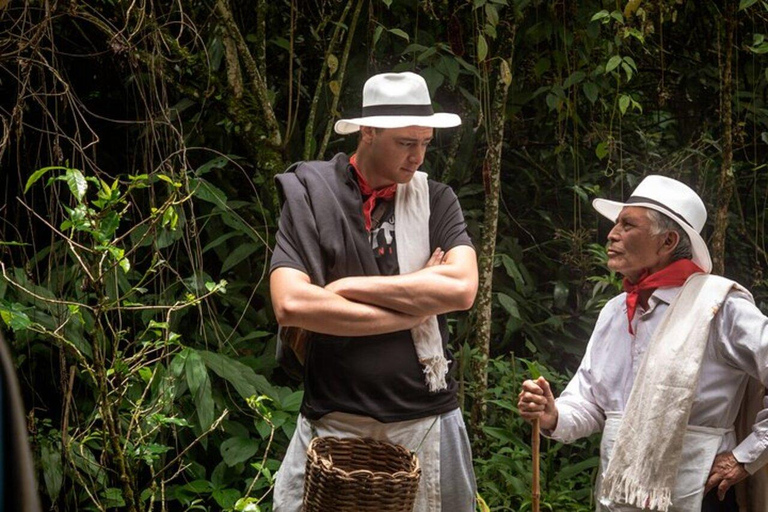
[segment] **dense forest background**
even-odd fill
[[[766,107],[768,3],[762,0],[545,1],[527,0],[0,0],[0,312],[21,378],[42,495],[49,510],[269,511],[273,478],[292,433],[302,391],[274,362],[275,324],[265,279],[279,211],[272,177],[296,160],[322,158],[354,150],[356,139],[332,134],[334,120],[359,114],[363,81],[376,72],[412,70],[426,78],[438,109],[462,114],[461,128],[440,130],[423,169],[457,191],[480,256],[481,286],[475,308],[450,323],[461,381],[461,399],[471,433],[480,494],[490,510],[517,511],[530,509],[530,429],[514,412],[517,390],[525,377],[542,371],[560,391],[578,363],[601,305],[618,291],[619,279],[605,268],[605,237],[610,226],[590,208],[592,197],[624,198],[648,172],[680,178],[701,193],[711,214],[706,230],[717,270],[751,288],[762,310],[768,312],[766,237],[768,114]],[[569,446],[543,442],[543,508],[558,511],[590,511],[597,443],[594,438]]]

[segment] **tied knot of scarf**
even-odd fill
[[[652,274],[645,270],[636,283],[632,283],[625,277],[623,281],[623,290],[627,293],[626,300],[629,333],[634,335],[632,327],[632,321],[635,315],[641,292],[648,290],[654,290],[658,288],[682,286],[691,275],[695,273],[703,273],[703,270],[696,265],[689,259],[682,259],[674,262],[662,269]]]
[[[364,197],[363,208],[363,212],[366,230],[370,232],[372,223],[371,218],[372,213],[376,205],[377,199],[390,200],[395,196],[397,188],[397,184],[393,184],[389,186],[377,189],[373,189],[369,184],[358,168],[355,154],[350,159],[350,163],[356,175],[361,193]]]

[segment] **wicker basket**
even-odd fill
[[[302,512],[412,512],[421,473],[418,457],[402,446],[365,438],[315,437],[308,448]]]

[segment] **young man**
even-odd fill
[[[596,491],[599,511],[661,510],[666,511],[737,511],[732,485],[764,466],[768,453],[768,407],[758,414],[750,435],[738,443],[733,427],[750,377],[768,384],[768,321],[754,304],[751,295],[737,283],[710,274],[712,261],[700,232],[707,218],[704,204],[694,191],[674,179],[651,175],[643,180],[625,204],[596,198],[593,203],[598,212],[616,223],[608,236],[608,266],[623,275],[625,292],[608,302],[600,314],[579,369],[560,397],[555,399],[546,379],[524,381],[518,405],[521,416],[529,420],[539,418],[543,433],[564,443],[602,431],[600,475]]]
[[[435,128],[458,126],[460,119],[453,114],[433,113],[426,82],[414,73],[386,73],[369,78],[364,87],[362,117],[337,122],[334,129],[341,134],[360,132],[357,152],[350,158],[340,153],[328,162],[303,162],[276,178],[284,200],[271,268],[270,284],[274,310],[281,327],[296,327],[310,332],[304,363],[305,394],[294,436],[275,482],[274,511],[297,511],[301,508],[306,450],[314,435],[361,436],[391,441],[417,451],[423,471],[415,510],[443,511],[474,511],[475,484],[468,439],[456,397],[457,384],[449,372],[450,358],[445,313],[471,308],[477,289],[477,259],[455,194],[446,186],[432,181],[419,171]]]

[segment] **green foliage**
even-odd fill
[[[29,194],[44,175],[52,174],[47,187],[64,181],[70,196],[62,206],[63,220],[51,229],[60,241],[33,259],[56,258],[60,265],[48,269],[47,275],[38,268],[38,279],[49,284],[50,290],[36,285],[18,268],[4,274],[6,286],[0,302],[0,317],[21,340],[43,355],[55,347],[73,363],[68,373],[71,383],[88,390],[88,399],[75,403],[78,425],[62,431],[45,418],[37,426],[44,487],[50,499],[106,508],[146,507],[149,500],[172,500],[186,507],[235,511],[238,502],[257,507],[273,484],[273,474],[278,465],[271,448],[275,440],[284,447],[291,434],[302,393],[272,385],[250,365],[232,358],[224,346],[213,352],[195,342],[194,331],[183,324],[190,319],[190,309],[210,304],[210,300],[228,293],[226,280],[215,282],[199,271],[169,287],[157,280],[171,269],[168,257],[160,250],[173,251],[184,242],[180,226],[190,224],[183,211],[196,190],[188,190],[176,176],[142,174],[115,179],[111,184],[73,168],[49,167],[33,173],[24,188]],[[139,223],[129,211],[146,203],[150,193],[159,201]],[[213,193],[221,216],[232,210],[224,193]],[[265,332],[242,333],[240,339],[264,338]],[[101,462],[107,458],[115,462],[107,473]],[[215,464],[210,475],[198,460]],[[224,321],[209,325],[226,328]]]
[[[531,511],[531,427],[517,413],[516,406],[518,393],[524,379],[537,377],[536,372],[541,372],[551,384],[555,393],[561,392],[570,377],[529,361],[506,356],[491,360],[489,366],[489,424],[483,428],[485,437],[474,446],[475,467],[480,495],[498,511]],[[599,463],[599,436],[594,436],[570,445],[565,445],[546,439],[542,439],[541,460],[541,509],[553,511],[588,512],[595,509],[591,495],[593,483]]]
[[[468,342],[474,331],[473,317],[457,314],[451,322],[465,407],[486,400],[489,416],[483,428],[470,424],[481,495],[488,510],[527,510],[529,487],[529,428],[513,410],[522,375],[545,374],[559,391],[579,360],[601,306],[620,289],[620,278],[606,269],[605,228],[589,204],[594,196],[624,198],[644,174],[656,172],[684,179],[700,192],[713,213],[720,187],[724,13],[718,2],[629,2],[625,10],[599,0],[565,3],[518,0],[294,2],[226,2],[138,5],[109,1],[53,6],[51,17],[28,7],[0,10],[1,66],[18,89],[2,98],[0,155],[6,203],[0,207],[0,320],[8,332],[25,391],[43,492],[49,505],[60,510],[148,509],[151,501],[170,510],[270,510],[273,478],[294,428],[303,392],[277,369],[273,358],[276,328],[265,279],[279,211],[273,176],[292,161],[354,151],[354,139],[333,136],[332,120],[358,116],[362,83],[372,72],[413,70],[425,77],[438,110],[462,113],[462,128],[437,132],[423,169],[452,186],[460,199],[471,234],[479,247],[486,197],[484,173],[496,76],[509,86],[502,148],[501,197],[494,265],[489,390],[479,394],[468,370],[479,358]],[[763,0],[738,2],[734,75],[734,164],[738,199],[730,206],[727,273],[752,288],[759,305],[768,305],[765,247],[768,125],[765,23],[768,8]],[[597,448],[591,438],[569,446],[544,442],[544,504],[552,510],[588,510]],[[225,21],[221,6],[229,6],[238,36]]]

